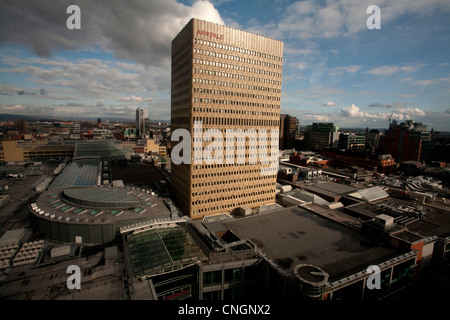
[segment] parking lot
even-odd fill
[[[9,196],[9,202],[0,209],[0,235],[8,230],[20,228],[29,226],[27,205],[37,197],[35,186],[45,178],[53,175],[53,170],[57,167],[58,163],[42,163],[41,165],[19,166],[12,166],[8,165],[0,167],[2,174],[0,181],[0,193]]]

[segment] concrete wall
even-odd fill
[[[69,223],[57,220],[53,221],[41,218],[31,214],[33,225],[35,230],[39,230],[40,234],[48,236],[50,239],[64,242],[75,243],[75,237],[82,236],[82,243],[106,243],[113,240],[116,235],[116,228],[114,224],[93,224],[87,223],[83,224]]]

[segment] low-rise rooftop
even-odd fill
[[[336,278],[334,273],[341,275],[345,270],[335,265],[338,261],[347,259],[352,262],[353,269],[365,270],[370,263],[370,256],[364,253],[369,251],[377,253],[376,259],[386,259],[396,254],[397,249],[381,247],[376,239],[329,219],[299,207],[290,207],[271,213],[223,222],[226,227],[240,239],[248,239],[255,243],[267,257],[285,271],[292,273],[297,264],[310,264],[322,268],[330,274],[330,279]]]

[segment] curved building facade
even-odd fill
[[[164,202],[149,190],[134,188],[90,187],[75,187],[77,188],[54,189],[43,192],[35,203],[31,204],[29,208],[33,225],[35,230],[53,240],[65,242],[94,244],[111,242],[122,227],[150,220],[170,218],[171,214]]]

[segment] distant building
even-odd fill
[[[329,159],[325,158],[325,160],[320,154],[305,152],[293,152],[289,157],[289,163],[301,166],[306,166],[311,165],[317,167],[323,167],[328,165]]]
[[[76,122],[57,122],[53,124],[53,127],[57,128],[61,128],[65,131],[62,132],[75,133],[80,133],[80,124]]]
[[[279,132],[280,136],[279,141],[279,149],[281,150],[294,148],[295,138],[298,133],[298,124],[299,122],[297,118],[286,114],[280,114],[280,127]]]
[[[341,149],[354,151],[352,150],[361,150],[365,149],[365,136],[360,134],[352,133],[340,133],[339,137],[338,148]]]
[[[373,169],[379,172],[386,173],[390,173],[394,171],[395,159],[389,154],[378,154],[380,155],[364,152],[354,152],[342,150],[324,150],[320,153],[331,160],[326,163],[330,166],[335,167],[347,168],[355,166],[362,168]]]
[[[133,141],[137,139],[137,129],[135,128],[125,128],[123,133],[125,142],[126,141]]]
[[[314,123],[311,125],[307,126],[307,130],[305,134],[306,147],[315,150],[321,150],[327,148],[337,148],[339,140],[339,127],[334,125],[333,123]]]
[[[23,144],[18,144],[17,141],[2,141],[0,148],[0,161],[11,162],[17,162],[29,160],[46,159],[64,159],[67,157],[71,157],[74,155],[75,145],[45,145]]]
[[[104,129],[94,129],[92,135],[94,140],[113,140],[114,138],[114,134],[110,131],[112,130]]]
[[[416,123],[412,120],[408,120],[400,124],[399,124],[394,120],[390,125],[388,130],[383,138],[382,147],[383,153],[392,155],[397,162],[412,160],[415,161],[422,161],[421,151],[422,152],[423,141],[430,141],[430,134],[422,123]]]
[[[20,131],[22,133],[26,133],[28,130],[28,125],[26,120],[22,119],[19,119],[15,121],[15,125],[19,132]]]
[[[384,133],[381,131],[377,129],[372,129],[370,130],[366,129],[365,140],[367,144],[368,144],[371,151],[374,152],[378,150],[379,149],[381,137],[382,137]]]
[[[155,142],[155,140],[151,139],[143,139],[145,140],[140,140],[133,149],[135,154],[148,154],[148,155],[152,154],[156,154],[161,156],[165,156],[166,154],[166,148],[165,146]]]
[[[137,108],[136,111],[136,123],[137,137],[140,138],[145,138],[149,137],[150,133],[149,128],[150,121],[148,117],[148,111],[145,109],[141,108]]]

